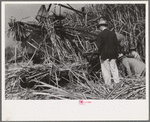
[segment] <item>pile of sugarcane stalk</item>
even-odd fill
[[[111,89],[103,83],[101,82],[103,82],[102,78],[97,79],[96,83],[92,78],[86,71],[87,70],[83,70],[85,66],[78,64],[74,64],[76,65],[67,65],[66,67],[58,66],[57,65],[58,69],[55,66],[55,68],[51,65],[38,65],[27,67],[24,66],[6,70],[5,91],[5,99],[55,99],[59,100],[70,99],[76,100],[81,99],[94,99],[98,100],[107,99],[145,99],[146,91],[146,87],[145,78],[134,78],[136,79],[130,78],[122,78],[119,84],[112,89]],[[63,87],[59,86],[59,81],[58,70],[60,71],[67,70],[65,69],[69,70],[70,75],[69,82],[65,87]],[[23,77],[30,80],[27,82],[35,81],[33,82],[40,83],[31,88],[24,88],[20,86],[20,81],[21,83]],[[41,81],[42,77],[43,77],[47,75],[51,75],[52,78],[55,79],[55,85],[52,85],[43,81]],[[39,87],[44,88],[42,89],[36,89],[34,88]]]
[[[116,85],[116,89],[112,90],[106,98],[107,99],[131,99],[129,100],[138,99],[145,99],[146,97],[146,87],[145,78],[134,79],[132,78],[133,79],[127,78],[127,79],[125,78],[123,79],[122,79],[120,83],[119,83],[117,87]]]

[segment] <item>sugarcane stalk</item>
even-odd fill
[[[120,93],[116,95],[113,99],[116,99],[123,93],[127,90],[128,90],[129,87],[125,87],[124,89],[120,91]]]
[[[135,94],[140,91],[146,88],[144,87],[141,88],[128,94],[125,98],[126,99],[130,97],[134,94]]]
[[[36,53],[38,48],[36,49],[35,50],[32,56],[26,65],[27,67],[29,65]]]
[[[109,99],[109,98],[119,87],[123,82],[121,80],[121,83],[120,81],[118,85],[117,83],[117,85],[113,90],[113,91],[109,93],[105,99]]]

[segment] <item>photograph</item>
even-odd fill
[[[2,58],[3,73],[2,94],[3,103],[7,102],[22,101],[51,101],[60,103],[62,101],[78,101],[78,105],[91,105],[93,101],[115,101],[119,100],[124,101],[143,101],[147,103],[148,97],[148,78],[149,73],[147,68],[149,68],[148,56],[149,52],[148,39],[148,13],[148,2],[142,1],[138,2],[134,1],[124,2],[88,2],[41,2],[20,2],[2,2],[2,21],[3,35],[2,49],[3,53]],[[8,120],[11,119],[6,117]]]

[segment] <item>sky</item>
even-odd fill
[[[9,27],[8,25],[9,19],[12,15],[13,16],[16,18],[16,21],[20,21],[22,19],[26,17],[30,17],[27,19],[25,19],[21,21],[26,21],[35,20],[35,17],[37,13],[41,6],[41,5],[45,5],[47,10],[49,4],[11,4],[7,3],[9,4],[5,4],[5,27],[6,31]],[[7,38],[7,36],[5,36],[5,47],[13,45],[14,43],[12,42],[12,38]],[[87,4],[69,4],[74,8],[80,10],[82,9],[80,8],[84,6]],[[67,10],[68,11],[70,10],[62,8],[62,12]],[[54,6],[53,4],[52,7],[50,10],[50,11],[53,10]],[[59,6],[56,6],[56,7],[59,12]]]
[[[8,21],[10,16],[14,16],[17,20],[19,20],[25,17],[29,16],[34,18],[36,15],[42,4],[11,4],[6,4],[5,7],[5,17],[6,21]],[[82,7],[86,4],[69,4],[76,9],[81,9],[81,7]],[[48,5],[50,4],[43,4],[44,5],[45,5],[47,9],[48,7]],[[51,10],[53,10],[54,5],[53,4]],[[59,9],[59,6],[56,7]],[[64,10],[67,10],[65,9],[61,8]]]

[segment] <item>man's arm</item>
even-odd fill
[[[123,62],[122,62],[126,69],[129,77],[132,77],[132,72],[131,72],[128,60],[124,59]]]

